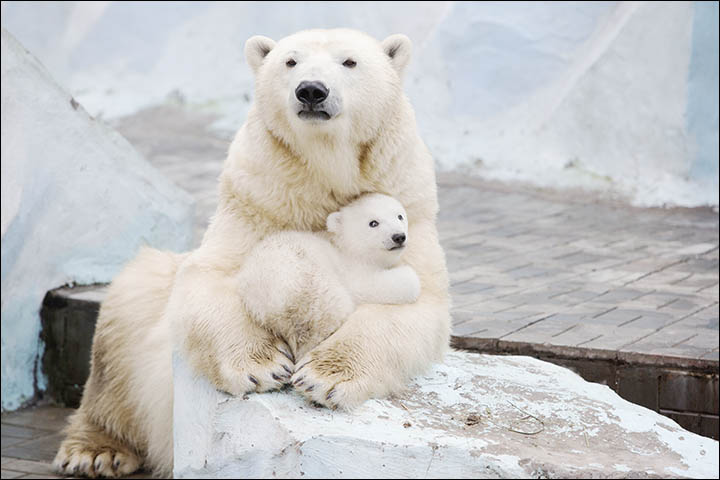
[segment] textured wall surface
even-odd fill
[[[250,35],[261,34],[276,38],[307,28],[352,27],[381,38],[398,31],[414,40],[414,58],[406,79],[406,88],[416,109],[419,127],[440,168],[461,170],[490,178],[525,181],[549,187],[582,187],[618,195],[638,205],[717,205],[718,157],[717,86],[717,2],[425,2],[337,3],[207,2],[128,4],[122,2],[52,3],[46,5],[3,3],[3,25],[19,37],[72,91],[91,113],[113,118],[171,99],[219,115],[217,128],[234,130],[242,123],[253,94],[253,78],[242,57],[242,45]]]
[[[694,15],[691,59],[688,86],[687,128],[690,136],[692,165],[690,176],[704,183],[706,188],[714,188],[716,194],[718,189],[718,162],[719,140],[718,134],[719,114],[718,82],[719,74],[719,2],[697,2]]]
[[[3,29],[2,37],[2,409],[13,409],[32,396],[37,388],[43,388],[43,379],[39,370],[40,330],[39,310],[46,291],[67,283],[86,284],[109,281],[143,244],[179,251],[189,248],[192,237],[193,200],[147,163],[124,138],[103,124],[92,119],[76,101],[54,81],[44,67]]]
[[[717,71],[718,34],[717,3],[711,2],[405,2],[296,2],[277,5],[270,2],[205,2],[129,4],[121,2],[5,3],[2,24],[27,45],[91,112],[109,118],[130,114],[147,105],[182,100],[189,106],[219,114],[218,128],[234,130],[242,123],[253,94],[252,76],[242,57],[243,42],[254,33],[278,38],[305,28],[352,27],[381,38],[400,31],[414,41],[414,58],[406,79],[406,89],[416,109],[421,132],[441,168],[462,170],[490,178],[525,181],[549,187],[582,187],[621,196],[638,205],[717,205],[718,154]]]

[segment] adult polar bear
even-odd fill
[[[245,45],[245,57],[256,74],[256,97],[246,122],[233,140],[220,180],[220,198],[217,210],[198,250],[180,255],[146,249],[115,279],[102,306],[93,345],[91,371],[79,409],[73,417],[54,463],[63,473],[110,476],[126,475],[143,464],[164,477],[172,472],[172,350],[180,351],[196,371],[206,376],[218,389],[235,394],[280,388],[286,366],[296,370],[294,381],[303,376],[303,395],[323,405],[349,407],[396,390],[412,375],[424,370],[447,349],[450,331],[448,285],[444,253],[440,247],[435,222],[438,208],[433,160],[417,133],[412,108],[402,91],[402,78],[412,47],[407,37],[395,34],[380,42],[358,31],[341,29],[303,31],[276,42],[260,36],[250,38]],[[247,253],[266,235],[283,229],[322,231],[328,215],[367,191],[395,196],[407,209],[411,241],[403,258],[421,278],[421,297],[410,305],[361,305],[337,331],[295,362],[285,342],[250,321],[244,311],[235,278]]]

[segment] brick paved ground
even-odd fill
[[[525,187],[503,185],[452,174],[438,174],[440,204],[439,229],[450,272],[453,303],[453,334],[468,338],[493,339],[718,361],[718,214],[708,209],[638,209],[576,193],[553,193]],[[198,199],[196,238],[198,244],[217,200],[216,182],[231,136],[208,131],[209,117],[189,114],[178,108],[162,106],[117,122],[116,127],[155,165]],[[52,478],[49,466],[60,439],[59,430],[70,409],[39,407],[2,416],[2,478]]]
[[[73,410],[55,407],[36,407],[2,415],[2,478],[55,478],[49,464],[54,456],[61,439],[60,430],[64,425],[65,419]]]
[[[439,226],[451,276],[455,335],[695,358],[718,360],[718,215],[709,209],[638,209],[620,205],[491,184],[451,175],[439,175],[441,208]]]
[[[37,406],[18,411],[2,414],[2,467],[1,478],[5,479],[22,478],[26,479],[35,478],[64,478],[55,475],[51,468],[51,463],[62,439],[61,429],[65,426],[67,417],[75,410],[68,408],[62,408],[54,406]],[[146,473],[140,473],[128,477],[134,479],[153,478]]]

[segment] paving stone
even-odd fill
[[[11,470],[20,472],[24,472],[24,474],[51,475],[51,477],[55,473],[52,469],[50,463],[12,458],[6,457],[3,453],[2,470]]]
[[[608,290],[600,291],[601,292],[590,290],[581,289],[579,290],[571,291],[562,295],[558,296],[557,301],[568,306],[574,306],[593,299],[597,297]]]
[[[695,294],[705,299],[717,300],[720,296],[720,285],[716,284],[715,285],[697,290]]]
[[[716,349],[714,350],[703,353],[700,357],[701,359],[705,359],[710,360],[717,362],[720,360],[720,352]]]
[[[2,413],[2,478],[64,478],[55,475],[51,465],[62,437],[60,431],[65,424],[67,416],[72,413],[74,409],[46,405],[41,407],[32,407],[13,412]],[[147,472],[141,472],[125,478],[137,478],[148,479],[153,477]]]
[[[664,330],[657,331],[637,342],[632,347],[634,351],[643,352],[651,352],[656,348],[659,354],[666,354],[669,349],[677,349],[675,350],[686,352],[683,356],[687,356],[691,352],[695,352],[698,357],[709,350],[717,347],[719,342],[716,331],[708,329],[694,328],[689,328],[680,322]]]
[[[477,318],[457,326],[453,326],[452,331],[452,335],[485,338],[500,338],[513,332],[528,324],[530,320],[522,318],[520,319],[512,319],[502,318],[502,313],[495,316],[501,318],[487,318],[483,319]]]
[[[476,293],[495,288],[495,285],[481,282],[474,280],[469,281],[465,282],[452,286],[451,290],[451,294],[455,295],[456,294],[460,295]]]
[[[630,326],[622,327],[612,327],[608,326],[603,336],[595,340],[590,341],[582,345],[585,348],[593,348],[607,350],[619,350],[627,344],[635,340],[637,340],[655,331],[651,329],[636,328]],[[630,351],[635,351],[631,349]]]
[[[18,426],[10,424],[4,422],[5,418],[3,418],[2,431],[2,437],[12,437],[17,438],[22,440],[26,440],[44,434],[45,430],[38,430],[26,427]]]
[[[707,350],[702,348],[698,348],[690,345],[666,346],[664,343],[643,342],[631,345],[624,350],[629,351],[667,357],[682,357],[690,359],[700,358]]]
[[[591,317],[587,317],[587,323],[593,323],[605,328],[604,325],[611,325],[618,326],[630,323],[641,318],[646,312],[642,310],[630,310],[618,308],[612,308],[612,307],[598,314],[592,315]]]
[[[0,474],[0,478],[7,479],[19,478],[24,476],[27,474],[24,472],[12,471],[3,469]]]
[[[18,444],[12,445],[2,449],[2,455],[15,458],[34,461],[39,461],[46,460],[54,457],[64,437],[63,433],[55,433],[50,435],[41,437]]]
[[[677,319],[669,314],[657,311],[629,310],[623,310],[629,312],[635,312],[639,315],[639,318],[634,317],[617,325],[623,327],[629,326],[635,328],[659,330]]]
[[[560,318],[552,316],[536,322],[509,335],[499,337],[508,341],[546,343],[552,343],[556,337],[579,324],[570,317]]]
[[[452,330],[452,335],[465,336],[475,336],[486,337],[491,335],[486,333],[491,325],[490,323],[486,321],[471,320],[458,325],[453,325]]]
[[[2,414],[2,421],[3,425],[9,424],[15,426],[26,427],[38,430],[59,430],[65,426],[67,416],[75,410],[68,408],[60,408],[53,406],[36,406],[16,411]]]
[[[15,437],[6,436],[4,433],[1,439],[1,448],[4,449],[7,447],[21,443],[27,440],[24,439]]]
[[[618,304],[626,301],[630,301],[643,295],[647,292],[629,288],[620,288],[618,289],[612,289],[605,293],[594,298],[593,301],[603,303]]]
[[[681,314],[688,313],[699,308],[701,305],[695,302],[690,301],[682,298],[678,298],[673,301],[658,308],[658,310],[667,311],[679,312]]]

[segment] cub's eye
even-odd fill
[[[351,59],[348,59],[343,62],[343,66],[347,67],[348,68],[354,68],[357,64],[357,62]]]
[[[403,220],[403,216],[402,215],[398,215],[398,219],[402,221]]]
[[[373,228],[377,227],[379,224],[377,221],[373,220],[369,223],[369,225],[372,229]]]
[[[286,66],[290,68],[294,67],[297,63],[294,59],[290,59],[286,62]]]

